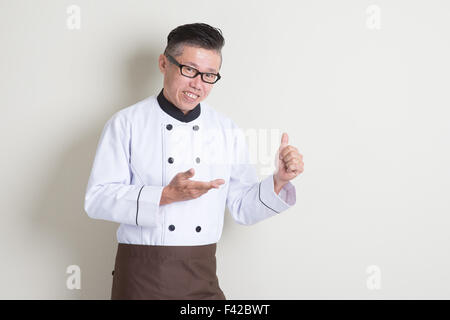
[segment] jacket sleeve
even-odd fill
[[[233,131],[234,140],[233,155],[231,159],[231,170],[227,200],[227,206],[233,218],[237,223],[245,225],[251,225],[277,214],[296,204],[296,190],[294,185],[290,182],[283,186],[278,196],[274,190],[274,185],[273,174],[268,176],[261,181],[258,181],[255,167],[250,162],[248,148],[243,131],[235,127]]]
[[[131,127],[127,119],[118,112],[109,119],[103,129],[98,145],[91,172],[86,190],[84,208],[89,217],[96,219],[108,220],[114,222],[133,225],[152,226],[160,225],[161,220],[159,207],[163,186],[130,185],[132,172],[130,164],[130,155]]]

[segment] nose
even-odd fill
[[[202,81],[201,76],[199,73],[196,77],[191,79],[190,86],[194,89],[198,91],[200,91],[202,85]]]

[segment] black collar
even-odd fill
[[[186,115],[177,107],[172,103],[166,99],[163,93],[163,88],[157,97],[157,100],[162,110],[174,118],[182,122],[189,122],[196,119],[200,116],[201,110],[200,103],[196,105],[196,107],[188,112]]]

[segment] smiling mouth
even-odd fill
[[[191,99],[195,100],[196,99],[200,96],[192,93],[193,92],[183,91],[183,94]]]

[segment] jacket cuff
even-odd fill
[[[260,183],[259,198],[262,203],[274,211],[279,213],[295,205],[296,201],[296,191],[295,187],[292,183],[288,181],[288,183],[283,186],[279,194],[277,195],[274,190],[274,184],[273,175],[270,175],[264,179]]]
[[[162,221],[162,219],[159,208],[160,208],[160,203],[162,192],[164,188],[163,186],[142,186],[137,199],[136,214],[136,225],[141,226],[158,226]]]

